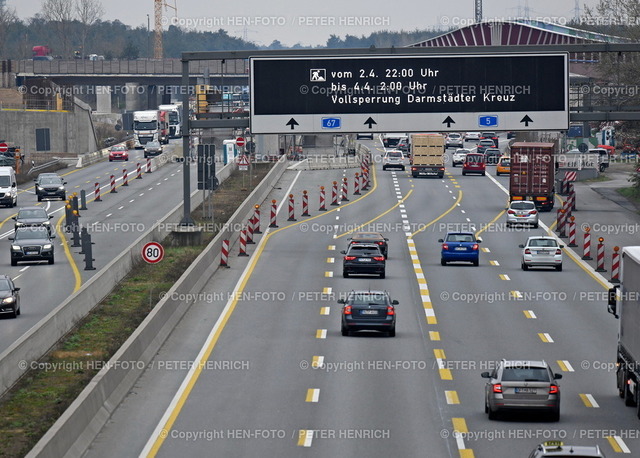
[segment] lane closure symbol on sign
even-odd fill
[[[160,262],[164,256],[164,249],[160,243],[156,242],[148,242],[143,246],[142,251],[142,256],[145,262],[152,264]]]

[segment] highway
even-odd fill
[[[16,319],[2,318],[0,322],[2,329],[0,336],[0,352],[8,348],[11,344],[76,290],[86,281],[153,225],[182,199],[182,165],[178,163],[169,163],[149,174],[143,173],[141,179],[136,179],[135,168],[140,161],[143,172],[147,169],[142,150],[131,150],[129,162],[113,162],[103,161],[84,168],[70,168],[59,171],[67,182],[67,196],[85,189],[88,209],[80,212],[80,222],[92,234],[94,266],[97,270],[85,270],[84,255],[79,254],[80,248],[71,247],[71,234],[66,234],[68,242],[64,243],[58,231],[55,241],[55,264],[48,266],[46,262],[20,263],[14,267],[10,267],[9,244],[7,237],[14,231],[12,218],[20,207],[42,205],[54,217],[50,223],[56,227],[64,215],[64,203],[57,199],[38,202],[32,184],[26,184],[20,187],[17,208],[0,208],[0,250],[5,253],[3,273],[11,276],[20,290],[22,314]],[[101,202],[94,202],[94,190],[96,181],[101,185]],[[113,173],[117,180],[117,193],[110,194],[110,177]],[[128,174],[128,186],[122,187],[123,171],[126,167]],[[175,151],[179,142],[174,140],[169,146],[169,151]],[[192,186],[195,190],[195,166],[192,166]]]
[[[193,306],[87,452],[88,457],[140,454],[144,456],[415,456],[444,457],[527,456],[536,445],[547,440],[561,440],[568,444],[597,444],[607,453],[640,453],[640,441],[634,409],[625,408],[615,388],[616,320],[606,313],[606,280],[566,249],[563,273],[550,270],[521,271],[519,244],[553,226],[556,212],[542,214],[540,229],[506,228],[503,221],[508,177],[495,177],[490,165],[486,176],[461,176],[461,169],[449,167],[444,179],[412,179],[407,172],[381,171],[379,156],[383,150],[378,140],[369,143],[377,159],[372,190],[321,213],[312,205],[312,217],[285,222],[285,207],[279,214],[279,227],[260,236],[251,259],[232,257],[232,267],[215,276],[202,292],[195,292]],[[483,410],[484,379],[479,374],[492,370],[500,359],[544,359],[561,375],[561,419],[555,424],[543,417],[521,414],[490,422]],[[340,336],[340,297],[352,289],[385,289],[399,301],[396,338],[368,333],[350,337]],[[383,232],[390,239],[386,278],[364,277],[341,278],[341,254],[350,231],[364,224],[363,229]],[[456,265],[441,266],[438,240],[449,230],[473,230],[482,238],[480,266]],[[269,198],[279,199],[290,192],[297,196],[306,188],[314,197],[318,187],[353,174],[354,169],[327,171],[286,171]],[[585,189],[583,203],[621,223],[638,224],[637,215],[608,207]],[[633,233],[617,237],[620,244],[634,244]]]

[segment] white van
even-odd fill
[[[0,204],[11,207],[17,206],[17,194],[18,194],[16,177],[14,169],[11,167],[0,167]]]

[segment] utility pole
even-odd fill
[[[147,53],[146,53],[148,58],[151,57],[150,48],[150,16],[151,15],[147,14],[147,44],[146,42]]]

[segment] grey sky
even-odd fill
[[[173,9],[163,9],[165,25],[172,24],[192,29],[216,31],[221,28],[227,30],[230,35],[246,38],[259,44],[268,45],[274,40],[279,40],[286,45],[298,43],[305,45],[325,44],[331,33],[343,37],[348,34],[359,36],[382,30],[396,31],[422,29],[436,26],[467,25],[474,16],[474,0],[453,0],[444,2],[408,0],[282,0],[275,2],[260,0],[246,0],[239,2],[201,0],[167,0],[171,3],[176,1],[178,13],[176,18]],[[574,17],[575,0],[485,0],[483,6],[484,19],[513,18],[524,15],[524,7],[528,2],[531,18],[549,18],[556,21],[563,21]],[[132,26],[147,26],[147,13],[153,30],[153,0],[102,0],[105,11],[104,20],[118,20]],[[7,5],[14,8],[21,19],[32,17],[40,11],[42,0],[8,0]],[[581,10],[585,4],[592,6],[596,4],[597,0],[579,1]]]

